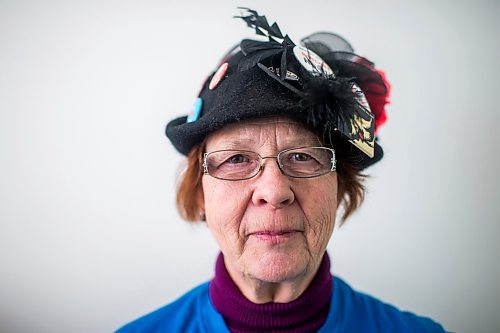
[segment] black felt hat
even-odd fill
[[[316,132],[325,144],[335,148],[339,159],[348,158],[361,170],[382,159],[383,151],[375,138],[375,131],[385,119],[385,109],[389,88],[384,76],[370,61],[353,53],[352,47],[342,37],[329,33],[316,33],[302,40],[302,46],[294,44],[288,36],[283,36],[275,22],[271,27],[265,18],[252,10],[247,9],[247,15],[240,17],[259,34],[267,37],[268,41],[244,40],[224,57],[214,73],[207,78],[189,115],[177,118],[169,122],[165,133],[179,153],[187,155],[193,147],[201,143],[208,134],[226,125],[247,119],[278,116],[285,116],[301,122],[307,127]]]

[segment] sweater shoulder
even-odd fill
[[[207,282],[194,288],[172,302],[127,324],[116,331],[116,333],[142,333],[146,332],[150,333],[169,332],[207,332],[204,321],[203,313],[209,301],[208,290],[209,283]]]
[[[440,333],[445,332],[442,326],[428,317],[420,316],[408,311],[403,311],[394,306],[367,294],[353,290],[349,285],[339,278],[335,277],[333,283],[332,307],[337,307],[338,314],[341,314],[342,322],[338,324],[343,328],[341,331],[392,332],[405,333]]]

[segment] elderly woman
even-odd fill
[[[381,73],[366,59],[355,55],[351,46],[339,36],[327,33],[315,34],[304,39],[301,47],[282,34],[276,23],[271,25],[255,11],[249,10],[241,18],[259,34],[267,37],[267,41],[244,40],[223,58],[217,69],[206,81],[189,115],[170,121],[165,132],[178,151],[187,156],[187,167],[180,181],[177,195],[179,212],[188,221],[205,221],[221,249],[215,268],[215,277],[209,282],[196,287],[174,302],[123,327],[120,332],[443,332],[443,328],[432,320],[401,311],[372,297],[357,292],[339,278],[332,277],[326,248],[333,231],[339,207],[343,209],[341,217],[344,221],[361,203],[364,193],[361,171],[382,158],[383,152],[375,139],[375,132],[385,119],[384,107],[389,87]]]

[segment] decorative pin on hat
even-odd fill
[[[294,46],[293,50],[295,57],[304,68],[314,76],[318,76],[324,74],[327,76],[335,76],[332,70],[324,60],[314,52],[302,46]]]
[[[229,65],[227,62],[225,62],[219,67],[212,78],[210,82],[209,87],[210,90],[214,90],[222,80],[224,77],[228,69]]]
[[[203,102],[202,98],[198,97],[195,101],[187,117],[186,123],[187,122],[188,123],[196,121],[200,116],[203,104]]]

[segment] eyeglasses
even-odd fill
[[[309,178],[318,177],[336,171],[336,163],[335,152],[333,149],[325,147],[301,147],[287,149],[280,152],[275,156],[262,156],[255,152],[243,150],[221,150],[205,153],[203,157],[203,173],[219,179],[233,181],[249,179],[256,176],[264,168],[264,160],[270,158],[276,159],[279,168],[284,175],[295,178]]]

